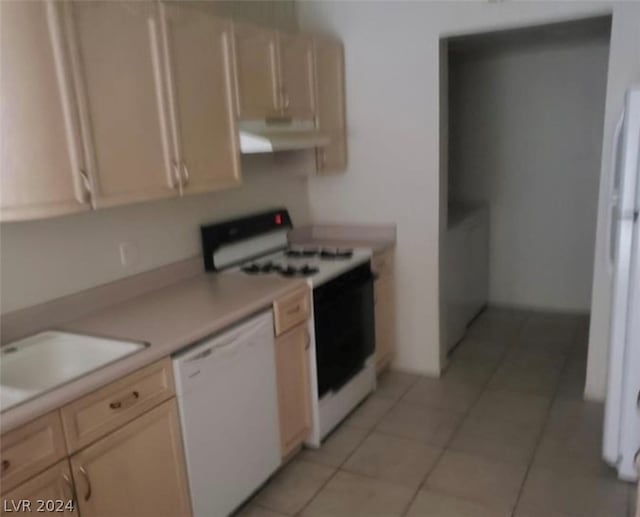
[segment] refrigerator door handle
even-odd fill
[[[621,136],[624,119],[624,110],[615,126],[611,159],[611,176],[609,194],[610,199],[609,210],[610,219],[607,229],[607,241],[609,249],[608,258],[609,270],[613,271],[614,267],[616,242],[614,228],[618,223],[616,215],[619,198],[619,185],[617,180],[619,177],[617,169],[618,165],[618,148]]]

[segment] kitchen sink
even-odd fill
[[[143,349],[147,344],[57,331],[46,331],[6,345],[0,349],[0,412],[5,410],[117,360]]]

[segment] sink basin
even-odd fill
[[[55,331],[46,331],[9,344],[0,349],[0,412],[86,374],[94,370],[138,351],[147,345],[141,343]]]

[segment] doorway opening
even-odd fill
[[[443,367],[451,354],[462,353],[466,345],[496,347],[512,363],[496,362],[496,375],[507,368],[495,382],[529,393],[556,391],[566,382],[572,385],[564,388],[582,396],[585,377],[601,158],[611,19],[610,15],[587,19],[487,33],[458,36],[442,40],[441,101],[443,148],[440,259],[441,354]]]

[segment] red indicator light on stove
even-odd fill
[[[281,225],[282,223],[282,218],[281,214],[276,214],[274,218],[274,221],[276,225]]]

